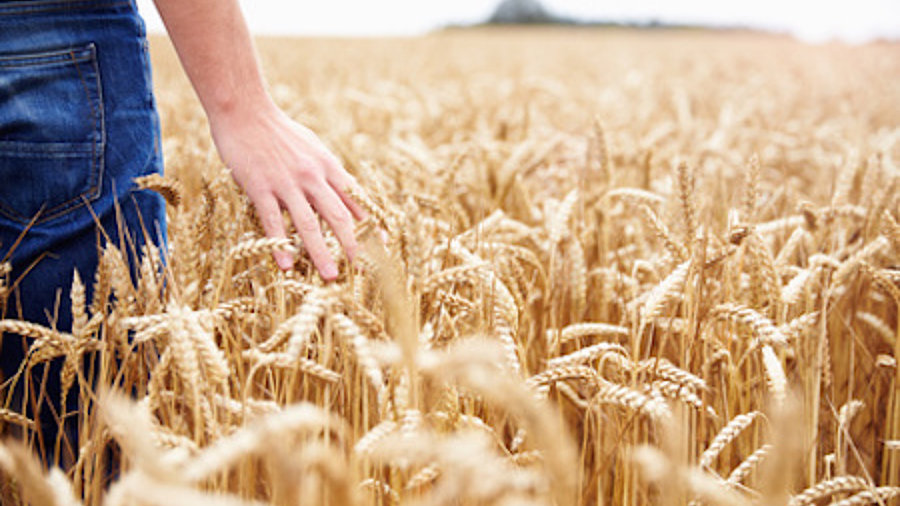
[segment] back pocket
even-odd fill
[[[100,194],[105,136],[101,85],[95,45],[89,44],[79,47],[25,54],[0,55],[0,215],[20,223],[45,222],[98,198]]]

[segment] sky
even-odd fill
[[[823,42],[834,39],[855,43],[881,37],[900,39],[900,0],[634,0],[624,1],[602,0],[543,0],[544,7],[553,12],[582,18],[627,21],[645,21],[653,19],[670,22],[740,25],[786,31],[808,42]],[[451,23],[464,23],[481,21],[490,15],[499,0],[320,0],[316,2],[304,0],[240,0],[252,31],[258,34],[317,36],[372,36],[421,34]],[[150,0],[137,0],[150,30],[158,32],[164,30]]]

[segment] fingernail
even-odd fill
[[[328,263],[323,267],[322,274],[323,278],[330,280],[337,277],[338,273],[336,265],[332,263]]]
[[[283,253],[276,253],[275,256],[276,263],[280,269],[286,271],[291,270],[293,266],[293,262],[289,254]]]

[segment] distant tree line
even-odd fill
[[[728,29],[745,29],[744,27],[734,26],[719,26],[715,27],[694,25],[665,23],[658,20],[632,21],[584,20],[558,15],[545,8],[538,0],[502,0],[497,6],[491,16],[482,24],[491,25],[532,25],[536,24],[601,27],[620,27],[652,29],[657,28],[705,28]]]
[[[546,24],[563,22],[563,20],[549,11],[537,0],[502,0],[495,9],[493,13],[487,21],[488,24]]]

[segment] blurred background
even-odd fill
[[[747,28],[788,33],[804,41],[817,43],[835,40],[851,43],[862,43],[874,40],[900,38],[900,0],[758,0],[751,2],[696,0],[634,0],[627,2],[592,0],[458,0],[451,2],[435,2],[416,0],[332,0],[320,2],[289,0],[240,0],[254,33],[266,35],[329,36],[400,36],[417,35],[449,26],[481,24],[487,22],[526,22],[639,26],[649,28],[672,26],[700,26],[724,28]],[[151,31],[162,32],[163,27],[150,0],[138,0],[139,5]]]

